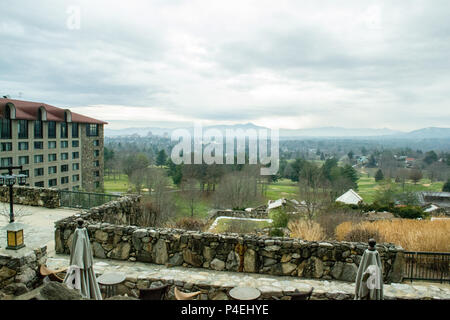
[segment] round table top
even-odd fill
[[[125,273],[117,272],[112,272],[110,273],[105,273],[97,278],[98,283],[104,285],[113,285],[121,283],[126,279],[126,277]]]
[[[258,289],[249,287],[236,287],[232,289],[231,289],[229,293],[229,295],[233,298],[237,300],[255,300],[259,298],[261,294],[261,293]]]

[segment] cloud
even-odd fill
[[[450,22],[448,18],[450,3],[446,1],[413,1],[399,3],[390,1],[276,1],[182,1],[136,1],[132,3],[104,1],[28,1],[18,0],[6,5],[0,27],[0,37],[3,49],[0,55],[0,86],[2,94],[82,110],[92,116],[111,121],[111,129],[119,119],[132,125],[140,121],[182,122],[200,120],[210,123],[254,122],[258,124],[281,124],[291,128],[327,126],[389,128],[405,130],[429,126],[448,126],[450,95]],[[79,6],[81,14],[79,31],[67,29],[68,6]]]

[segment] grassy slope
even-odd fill
[[[377,183],[373,177],[367,177],[367,174],[363,174],[358,181],[358,189],[357,193],[362,197],[364,201],[368,203],[372,203],[374,199],[376,192],[379,187],[379,183]],[[432,182],[428,179],[422,179],[416,184],[409,181],[405,183],[405,189],[412,191],[441,191],[443,186],[443,182]],[[401,187],[401,184],[396,184],[400,187]]]

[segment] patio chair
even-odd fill
[[[140,289],[139,294],[139,299],[142,300],[163,300],[168,288],[168,285],[163,285],[163,286],[152,288],[144,289]]]
[[[188,293],[183,292],[178,290],[177,287],[174,287],[174,293],[176,300],[191,300],[202,293],[204,292],[200,291],[199,291]]]
[[[67,267],[55,270],[50,269],[46,266],[45,265],[41,265],[40,268],[40,275],[45,278],[46,277],[48,277],[51,281],[55,281],[61,283],[64,281],[64,277],[57,274],[65,272],[68,268]]]
[[[309,292],[296,292],[290,295],[291,296],[291,300],[310,300],[312,293],[314,289],[313,287],[312,287]]]

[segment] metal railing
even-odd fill
[[[76,208],[89,209],[94,207],[99,206],[110,201],[115,200],[121,197],[120,195],[107,194],[99,193],[95,193],[76,191],[60,190],[60,199],[61,203],[60,203],[62,207]]]
[[[435,281],[443,283],[444,282],[450,282],[450,253],[426,252],[417,252],[405,251],[404,254],[405,261],[404,268],[404,275],[403,279],[412,281],[414,280]]]

